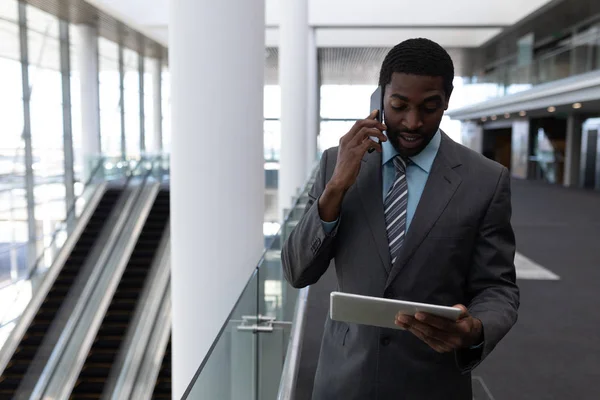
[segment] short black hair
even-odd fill
[[[445,49],[438,44],[428,39],[423,38],[407,39],[400,43],[390,50],[383,61],[380,73],[379,81],[379,85],[383,88],[391,82],[393,72],[415,75],[439,77],[443,77],[443,83],[446,94],[449,97],[453,90],[454,66],[451,58]]]

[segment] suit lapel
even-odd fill
[[[453,169],[461,163],[456,157],[453,146],[457,145],[449,138],[442,134],[442,141],[417,208],[411,224],[404,244],[388,278],[386,287],[390,285],[400,272],[406,265],[426,237],[433,226],[439,218],[461,183],[461,176]]]
[[[360,174],[356,183],[358,192],[365,212],[365,216],[368,222],[372,234],[386,274],[390,274],[391,266],[385,222],[382,193],[382,176],[381,153],[373,152],[364,156]]]

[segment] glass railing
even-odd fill
[[[476,83],[487,83],[497,85],[496,97],[513,94],[527,90],[536,85],[558,80],[600,69],[600,23],[599,25],[575,36],[567,41],[558,48],[537,57],[530,63],[520,65],[506,64],[499,66],[485,75],[476,78]]]
[[[293,208],[287,211],[287,218],[267,249],[208,353],[183,397],[188,399],[251,400],[276,399],[278,393],[294,316],[294,312],[299,291],[290,286],[284,278],[281,263],[281,246],[302,215],[308,199],[307,192],[313,182],[313,176],[299,194]]]
[[[26,308],[47,271],[56,259],[67,238],[72,232],[93,195],[101,184],[108,181],[126,180],[135,176],[150,175],[160,182],[165,181],[164,175],[169,172],[168,157],[162,156],[154,156],[133,160],[123,160],[112,157],[95,157],[94,161],[95,167],[91,170],[90,177],[86,183],[80,195],[76,197],[74,204],[66,213],[67,217],[59,223],[55,231],[50,235],[37,238],[34,242],[13,244],[0,251],[0,271],[6,272],[0,282],[0,348],[4,342],[20,316]],[[10,213],[17,214],[27,211],[14,208]]]

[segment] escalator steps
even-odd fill
[[[78,383],[71,394],[71,399],[100,398],[112,366],[118,354],[131,319],[134,313],[140,296],[168,221],[169,213],[169,191],[160,191],[156,198],[133,251],[94,341],[78,379]]]
[[[42,342],[44,335],[50,326],[58,310],[62,304],[81,267],[86,260],[109,215],[123,190],[118,189],[108,189],[104,194],[93,213],[55,281],[44,302],[41,306],[16,350],[12,358],[0,379],[0,399],[12,398],[22,379],[33,360],[39,346]]]

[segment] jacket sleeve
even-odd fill
[[[309,199],[304,214],[283,245],[281,257],[284,275],[287,281],[295,288],[301,288],[316,283],[327,269],[334,253],[335,239],[341,219],[330,232],[326,232],[318,211],[318,200],[325,188],[327,182],[326,171],[327,173],[328,152],[335,150],[331,149],[323,153],[315,182],[309,193]]]
[[[519,291],[516,281],[516,272],[514,263],[515,249],[515,236],[510,222],[512,210],[510,188],[510,177],[507,169],[503,168],[498,181],[495,192],[480,226],[467,281],[468,296],[471,300],[468,308],[471,315],[482,321],[484,342],[480,348],[460,350],[456,354],[459,367],[464,372],[468,372],[474,368],[489,355],[499,342],[508,332],[517,321],[519,302]]]

